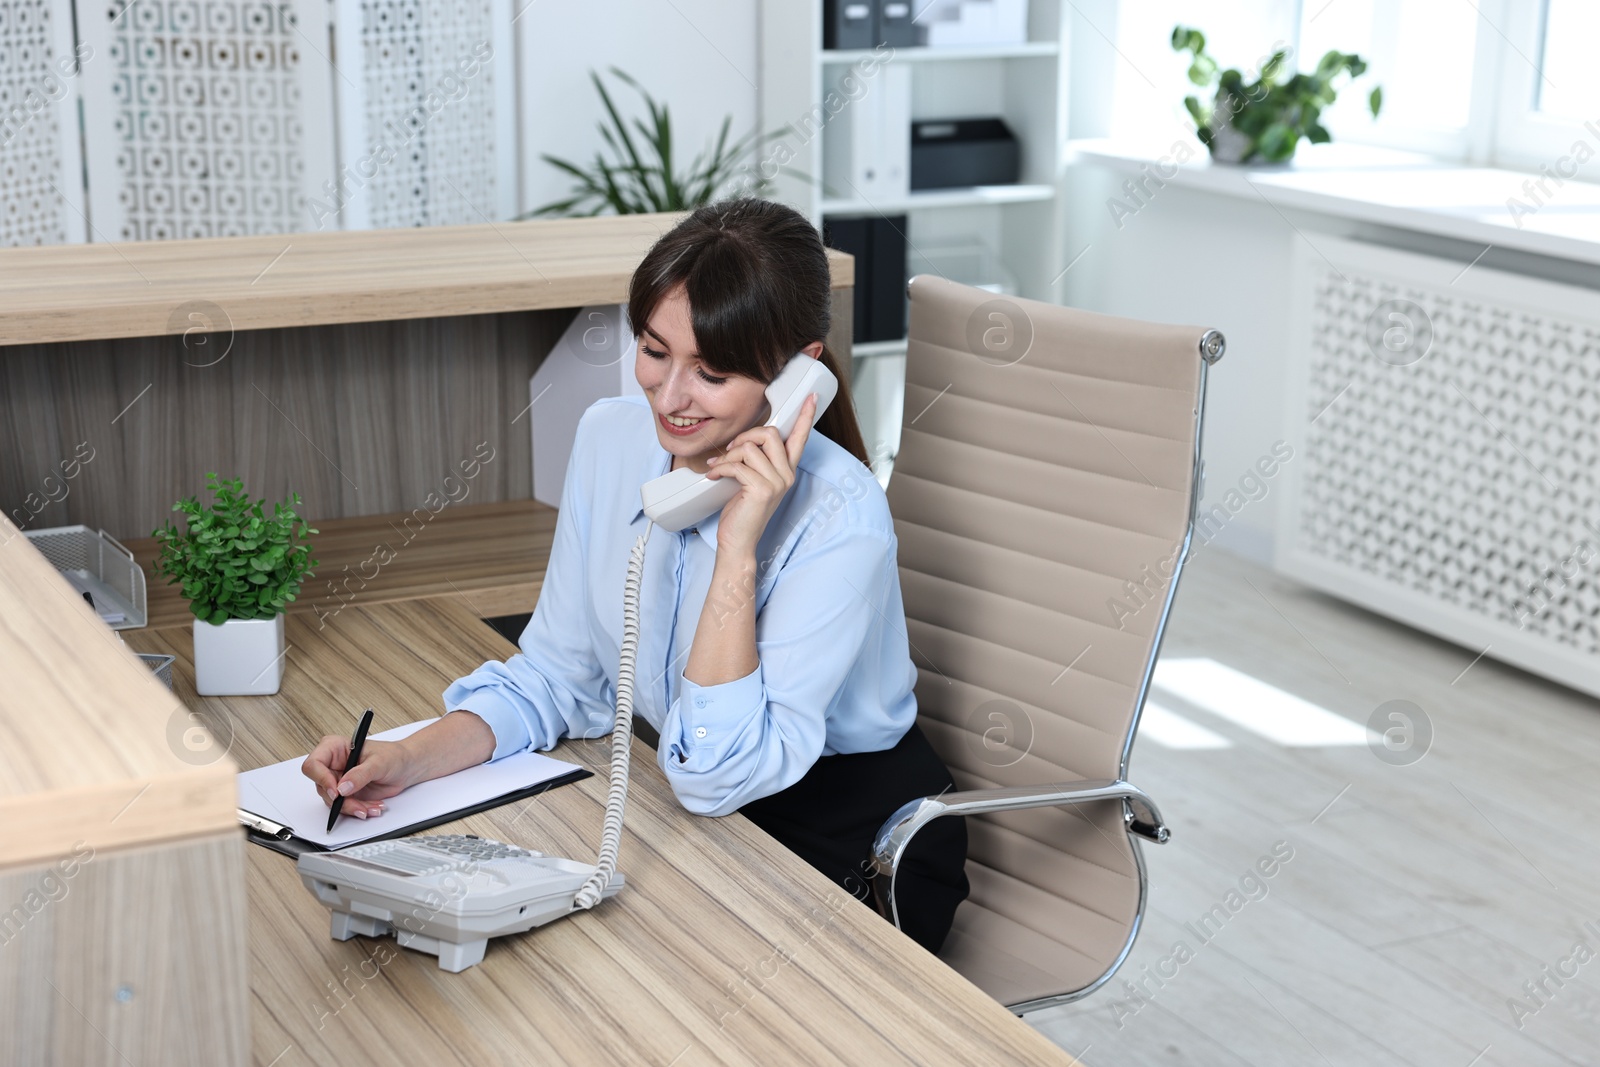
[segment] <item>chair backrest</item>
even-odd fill
[[[912,656],[918,667],[919,723],[963,789],[1126,777],[1128,753],[1193,524],[1206,361],[1203,328],[1145,323],[989,292],[920,274],[909,281],[910,319],[902,437],[888,486]],[[1085,993],[1109,978],[1131,947],[1143,909],[1143,862],[1126,831],[1120,800],[1070,808],[1042,808],[969,818],[969,895],[941,956],[1007,1005],[1031,1007]]]

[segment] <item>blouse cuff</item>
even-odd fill
[[[754,670],[741,678],[713,685],[698,685],[680,674],[679,709],[680,733],[671,740],[668,752],[672,764],[715,763],[737,738],[742,728],[767,702],[761,664]]]
[[[525,720],[507,698],[492,688],[477,689],[458,699],[452,699],[452,686],[443,693],[448,711],[465,710],[473,712],[489,725],[495,740],[495,748],[489,760],[497,760],[507,755],[526,750],[532,741]]]

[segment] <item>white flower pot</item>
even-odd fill
[[[232,619],[217,625],[196,618],[193,623],[194,656],[197,692],[204,696],[231,695],[268,695],[276,693],[280,687],[285,657],[284,615],[280,613],[271,619],[242,620]]]
[[[1251,142],[1250,138],[1232,127],[1224,124],[1217,127],[1213,132],[1213,140],[1210,147],[1212,160],[1217,163],[1230,164],[1239,164],[1245,153],[1250,150]]]

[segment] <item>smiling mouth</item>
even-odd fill
[[[662,415],[663,420],[676,427],[685,428],[696,425],[707,420],[703,417],[701,418],[688,418],[666,415]]]

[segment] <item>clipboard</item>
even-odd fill
[[[294,758],[238,775],[240,802],[237,815],[249,841],[293,858],[308,852],[330,851],[356,844],[405,836],[593,776],[588,769],[534,752],[521,752],[419,784],[386,801],[385,815],[369,820],[342,816],[331,835],[324,831],[327,808],[312,782],[300,772],[301,758]],[[436,720],[426,719],[372,735],[373,740],[396,741]],[[312,829],[297,833],[294,824]]]

